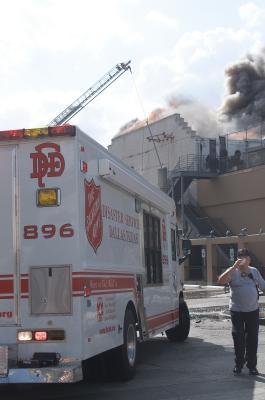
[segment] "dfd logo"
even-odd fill
[[[85,226],[87,238],[90,244],[96,253],[97,250],[101,243],[103,235],[103,224],[101,208],[101,188],[95,184],[93,179],[89,182],[84,179],[85,191]]]
[[[60,145],[53,143],[43,143],[35,146],[36,153],[31,153],[29,158],[33,159],[33,171],[30,176],[32,178],[38,178],[38,187],[45,187],[43,180],[44,177],[55,177],[60,176],[63,174],[65,166],[65,161],[63,156],[60,151]]]
[[[96,304],[97,311],[96,309],[97,313],[97,321],[100,322],[103,320],[104,309],[103,304],[103,300],[100,296],[97,300],[97,306]]]

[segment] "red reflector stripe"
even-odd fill
[[[167,324],[174,321],[178,318],[179,314],[179,310],[176,309],[171,311],[147,318],[148,331],[149,330],[155,329],[159,327]]]
[[[14,284],[13,280],[7,279],[9,280],[1,280],[0,283],[0,294],[13,294],[14,290]]]
[[[80,291],[84,292],[84,285],[88,288],[93,288],[93,292],[97,290],[106,290],[104,291],[116,290],[133,289],[135,284],[134,277],[121,277],[117,276],[117,277],[102,278],[98,277],[84,278],[86,277],[73,277],[72,283],[72,287],[73,291]]]
[[[26,294],[24,293],[28,293],[29,289],[29,285],[28,278],[26,277],[21,277],[21,286],[20,284],[21,293]]]

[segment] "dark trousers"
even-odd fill
[[[242,368],[245,362],[246,362],[247,367],[251,369],[256,367],[257,361],[258,336],[259,326],[259,309],[251,312],[241,312],[231,311],[232,335],[234,343],[235,357],[235,363],[238,367]]]

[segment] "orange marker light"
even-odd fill
[[[46,189],[41,189],[37,190],[37,206],[41,207],[58,206],[60,205],[60,189],[58,188],[48,188]]]

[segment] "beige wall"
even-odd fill
[[[235,171],[231,173],[223,175],[215,179],[198,181],[197,192],[197,198],[199,206],[203,208],[206,214],[214,221],[222,220],[225,225],[235,234],[239,233],[241,228],[247,227],[249,234],[258,233],[261,227],[265,231],[265,165],[241,171]],[[255,253],[259,260],[265,263],[265,246],[259,243],[248,245]]]
[[[199,143],[204,140],[196,135],[179,114],[173,114],[159,120],[149,123],[149,129],[145,124],[143,127],[114,136],[109,147],[109,151],[118,157],[143,176],[154,185],[158,185],[158,168],[160,168],[160,160],[162,165],[167,167],[169,171],[173,169],[182,155],[190,154],[194,155],[197,154]],[[155,138],[155,135],[160,135],[161,141],[155,142],[156,147],[155,149],[153,140],[148,140],[152,134]],[[171,139],[163,140],[163,134],[168,135]],[[205,146],[208,152],[208,138]],[[159,160],[157,156],[158,152]]]

